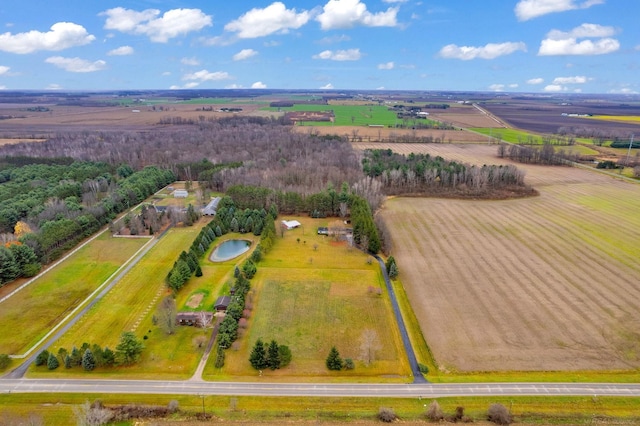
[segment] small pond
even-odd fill
[[[251,245],[251,241],[245,240],[229,240],[222,243],[215,248],[210,257],[210,260],[214,262],[221,262],[229,260],[234,258],[248,251]]]

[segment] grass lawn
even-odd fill
[[[530,143],[528,138],[532,138],[533,144],[543,144],[541,136],[521,130],[500,128],[501,129],[489,128],[469,128],[468,130],[474,131],[495,138],[500,138],[507,142],[521,144]]]
[[[254,307],[248,328],[235,347],[227,351],[225,365],[221,370],[214,369],[212,356],[204,374],[205,379],[224,380],[255,380],[258,374],[247,361],[252,348],[258,338],[269,343],[272,339],[290,347],[294,359],[287,368],[263,374],[274,380],[391,381],[406,381],[410,371],[377,263],[363,253],[331,238],[317,235],[317,226],[326,226],[327,221],[302,217],[298,219],[304,227],[284,232],[284,238],[278,238],[274,247],[258,265],[258,272],[252,281],[251,301]],[[353,371],[329,372],[325,366],[325,360],[330,348],[335,345],[343,358],[353,358],[357,367]],[[365,330],[373,330],[380,348],[373,350],[375,360],[369,365],[365,362],[361,342]],[[382,295],[369,290],[382,289]]]
[[[61,347],[71,350],[73,346],[80,347],[84,342],[115,348],[119,340],[120,334],[125,331],[134,331],[140,340],[147,334],[147,339],[143,341],[146,347],[140,362],[129,368],[108,369],[102,372],[98,369],[91,372],[91,376],[103,373],[107,376],[121,376],[147,378],[155,378],[160,375],[173,378],[187,378],[197,366],[201,352],[194,347],[192,340],[203,331],[189,327],[179,327],[174,335],[167,336],[159,327],[152,324],[152,318],[161,299],[168,294],[164,279],[182,250],[187,250],[201,228],[206,223],[202,221],[192,227],[171,229],[158,242],[123,279],[51,348],[56,352]],[[70,370],[60,369],[51,372],[43,368],[31,367],[32,375],[48,377],[74,375],[87,376],[79,367]],[[196,278],[192,276],[191,281],[206,281],[206,277]]]
[[[108,232],[103,232],[100,236],[82,248],[68,259],[53,269],[47,272],[30,285],[14,295],[0,305],[0,353],[22,354],[41,339],[45,334],[81,303],[139,249],[146,243],[149,239],[136,239],[112,238]]]
[[[212,414],[220,421],[247,424],[276,424],[289,423],[295,420],[307,420],[302,424],[333,424],[345,422],[355,422],[366,425],[381,424],[374,418],[380,407],[389,407],[404,421],[419,421],[423,425],[425,412],[432,399],[400,398],[307,397],[205,396],[185,395],[36,394],[0,394],[0,418],[8,420],[8,424],[32,424],[25,421],[30,417],[43,420],[39,424],[58,426],[76,424],[74,409],[87,401],[100,400],[107,407],[132,404],[167,406],[172,399],[178,402],[180,413],[172,416],[162,423],[195,425],[194,415],[202,412],[203,403],[208,414]],[[480,425],[493,425],[485,421],[487,409],[492,403],[501,403],[511,410],[517,424],[560,425],[594,424],[594,419],[597,424],[635,424],[639,423],[640,398],[596,397],[522,397],[483,397],[473,398],[463,397],[437,398],[438,402],[445,415],[452,415],[458,406],[464,407],[464,413]],[[191,416],[192,420],[185,422]]]
[[[385,106],[363,105],[314,105],[296,104],[292,107],[274,108],[270,107],[262,109],[268,111],[326,111],[333,110],[335,115],[335,122],[305,122],[304,125],[321,126],[329,126],[333,125],[340,126],[360,126],[372,124],[377,125],[393,126],[397,122],[401,123],[403,120],[398,120],[395,112],[390,110]]]

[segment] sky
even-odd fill
[[[283,89],[386,90],[435,90],[546,93],[599,93],[640,94],[640,0],[286,0],[280,1],[162,0],[23,0],[0,2],[0,90],[124,90],[258,88]]]

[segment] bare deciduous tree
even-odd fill
[[[376,331],[372,329],[365,329],[362,333],[360,340],[360,359],[368,365],[370,365],[376,359],[377,353],[382,347],[378,335]]]
[[[173,334],[176,328],[176,316],[177,312],[176,307],[176,303],[174,298],[170,296],[166,296],[161,302],[157,313],[158,325],[168,334]]]

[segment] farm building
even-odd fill
[[[287,220],[283,220],[282,222],[282,226],[286,229],[288,230],[300,227],[301,225],[301,223],[300,222],[296,220],[292,220],[288,221]]]
[[[176,315],[176,324],[181,325],[203,327],[202,321],[205,320],[205,324],[211,324],[213,317],[213,312],[178,312]]]
[[[186,198],[188,195],[188,191],[186,190],[180,189],[176,189],[173,194],[174,194],[174,198]]]
[[[329,232],[328,227],[318,227],[317,234],[320,235],[329,235]]]
[[[215,310],[219,312],[224,311],[226,310],[229,305],[231,301],[231,300],[230,296],[226,295],[222,296],[219,296],[214,305]]]
[[[204,215],[210,216],[214,216],[216,213],[217,207],[220,201],[221,201],[221,197],[216,197],[212,200],[203,208],[202,213]]]

